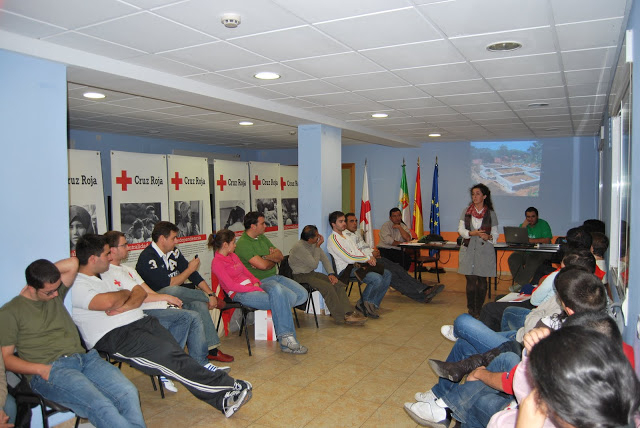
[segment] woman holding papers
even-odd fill
[[[471,202],[462,212],[459,223],[458,231],[463,240],[459,256],[459,266],[458,273],[466,275],[467,306],[469,314],[478,319],[487,291],[487,277],[496,277],[496,258],[493,245],[499,236],[497,227],[498,223],[497,217],[494,211],[489,188],[483,184],[479,183],[470,188]]]

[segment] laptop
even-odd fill
[[[532,247],[536,245],[529,242],[528,232],[527,228],[508,226],[504,226],[504,233],[507,244],[515,246]]]

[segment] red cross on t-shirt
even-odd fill
[[[117,280],[114,280],[114,284],[119,287],[121,286],[121,282]]]
[[[216,184],[220,186],[220,191],[223,191],[224,189],[225,184],[226,186],[226,181],[225,181],[223,176],[221,173],[220,178],[220,179],[216,181]]]
[[[255,189],[258,190],[258,188],[261,182],[260,181],[258,175],[255,175],[255,179],[251,182],[255,185]]]
[[[178,191],[179,189],[180,184],[184,183],[183,182],[183,179],[179,177],[179,173],[177,170],[175,173],[175,177],[173,178],[171,178],[171,184],[174,184],[175,186],[175,190]]]
[[[128,184],[132,184],[132,179],[131,177],[127,177],[127,173],[125,169],[121,171],[121,175],[120,177],[116,177],[116,183],[122,185],[122,191],[127,191],[127,188]]]

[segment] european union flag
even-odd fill
[[[438,168],[437,157],[434,169],[432,188],[431,206],[430,215],[429,228],[430,234],[435,234],[440,235],[439,205],[438,190]],[[438,250],[430,250],[430,254],[433,258]]]

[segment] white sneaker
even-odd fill
[[[522,285],[518,284],[514,284],[510,286],[509,289],[510,292],[520,292],[521,288],[522,290]]]
[[[421,392],[417,392],[414,397],[416,401],[421,402],[434,402],[438,399],[437,398],[432,391],[433,390],[429,390],[423,393]]]
[[[164,389],[176,393],[178,390],[174,383],[169,379],[164,376],[160,376],[159,378],[163,385]]]
[[[208,363],[202,367],[212,372],[218,371],[222,371],[226,373],[227,373],[230,371],[230,367],[228,366],[221,366],[219,367],[214,365],[210,363]]]
[[[454,334],[454,326],[452,325],[445,325],[441,327],[441,334],[447,339],[453,342],[457,341],[457,337]]]
[[[305,354],[309,351],[305,346],[301,345],[292,335],[284,337],[280,338],[280,343],[282,352],[288,353],[299,354]]]
[[[451,422],[450,416],[448,417],[446,409],[437,405],[435,402],[418,402],[414,403],[405,403],[404,408],[408,415],[416,422],[421,425],[436,428],[448,428]]]

